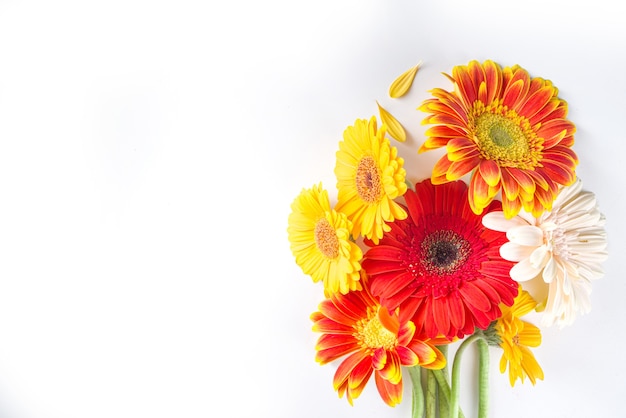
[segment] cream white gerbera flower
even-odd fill
[[[503,212],[491,212],[483,217],[483,225],[491,229],[506,232],[509,242],[502,245],[500,252],[503,258],[517,263],[510,271],[511,278],[523,284],[543,306],[543,325],[557,324],[561,327],[572,323],[577,315],[589,312],[591,308],[590,297],[592,281],[603,276],[602,264],[607,258],[607,242],[604,216],[598,209],[594,193],[582,191],[582,182],[578,179],[570,186],[561,188],[551,211],[545,212],[537,218],[523,211],[517,217],[506,219]]]

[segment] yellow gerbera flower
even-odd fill
[[[495,324],[495,330],[501,340],[500,345],[504,351],[500,361],[500,372],[504,374],[508,363],[510,383],[512,387],[519,378],[523,384],[525,377],[528,377],[534,386],[536,379],[543,380],[544,376],[543,371],[528,347],[538,347],[541,343],[541,334],[539,328],[534,325],[519,319],[531,311],[537,306],[537,302],[525,291],[520,288],[518,295],[511,307],[501,304],[502,315]]]
[[[399,219],[404,219],[408,216],[404,210],[394,199],[404,194],[408,190],[405,182],[406,172],[403,166],[404,160],[398,156],[397,148],[391,146],[389,140],[385,138],[386,128],[384,124],[378,131],[376,118],[372,117],[369,121],[360,119],[344,131],[343,140],[339,144],[339,149],[336,154],[335,174],[337,178],[338,202],[335,209],[346,214],[353,224],[352,234],[355,238],[361,235],[377,243],[390,228],[386,223]]]
[[[447,152],[433,167],[432,180],[435,184],[456,180],[471,172],[468,197],[473,211],[479,215],[501,190],[503,210],[507,218],[514,217],[522,208],[536,216],[551,208],[560,186],[574,183],[578,159],[573,150],[575,127],[567,118],[567,103],[558,98],[558,90],[550,81],[539,78],[531,78],[526,70],[518,66],[502,68],[492,61],[479,62],[473,61],[466,66],[456,66],[448,77],[454,84],[454,91],[450,92],[437,88],[431,91],[434,97],[425,101],[419,109],[430,114],[422,123],[435,125],[426,131],[427,139],[418,152],[445,147]]]
[[[352,223],[344,214],[331,209],[327,191],[323,189],[321,183],[309,189],[303,189],[301,193],[294,201],[291,206],[292,210],[288,220],[288,236],[296,262],[302,269],[304,273],[310,275],[314,282],[323,281],[325,291],[327,295],[339,292],[345,294],[352,290],[360,290],[360,261],[362,257],[362,251],[350,238]]]

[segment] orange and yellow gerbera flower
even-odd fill
[[[376,118],[372,117],[369,121],[360,119],[344,131],[343,140],[339,144],[339,149],[336,154],[335,174],[337,178],[338,202],[335,209],[346,214],[353,224],[352,234],[354,238],[363,235],[376,243],[390,227],[386,223],[398,219],[405,219],[408,214],[393,200],[406,192],[407,186],[405,182],[406,172],[403,166],[404,160],[397,155],[397,148],[391,146],[389,140],[385,138],[386,129],[385,124],[378,130]]]
[[[538,303],[525,291],[520,287],[520,291],[511,308],[501,304],[502,315],[495,324],[495,330],[501,341],[500,345],[503,350],[503,354],[500,361],[500,372],[505,373],[508,364],[510,383],[512,387],[519,378],[523,384],[525,377],[528,377],[534,386],[537,379],[543,380],[544,376],[543,371],[528,347],[538,347],[541,343],[541,334],[539,328],[532,324],[519,319],[534,309]]]
[[[391,313],[379,303],[369,292],[366,280],[362,279],[363,287],[362,291],[352,291],[345,295],[338,293],[323,301],[319,306],[319,311],[312,314],[311,318],[314,323],[313,330],[322,333],[318,340],[316,347],[317,352],[316,359],[320,364],[325,364],[347,355],[335,373],[333,384],[341,398],[345,394],[350,404],[359,396],[373,373],[379,394],[388,405],[393,406],[401,402],[403,389],[401,366],[419,366],[432,369],[444,368],[446,361],[444,356],[434,345],[447,343],[447,340],[422,338],[415,334],[415,325],[396,310]]]
[[[526,70],[518,66],[502,68],[492,61],[479,62],[473,61],[466,66],[456,66],[448,78],[455,84],[452,92],[437,88],[431,91],[434,97],[426,100],[419,109],[429,114],[422,123],[435,125],[426,131],[427,139],[418,152],[445,147],[448,152],[435,164],[432,174],[433,183],[438,184],[456,180],[471,172],[468,197],[473,211],[479,215],[501,190],[503,210],[507,218],[514,217],[522,208],[536,216],[551,208],[560,185],[571,185],[576,178],[575,169],[579,161],[573,150],[575,127],[567,118],[567,103],[557,97],[558,91],[550,81],[539,78],[531,78]]]
[[[297,263],[302,269],[304,273],[310,275],[314,282],[323,281],[326,294],[338,292],[346,293],[351,290],[361,289],[360,278],[362,251],[350,237],[352,224],[344,214],[331,209],[327,192],[320,184],[309,189],[303,189],[299,196],[292,202],[292,211],[288,219],[288,238]]]

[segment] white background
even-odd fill
[[[593,311],[568,328],[543,330],[544,343],[535,353],[545,372],[545,381],[511,387],[497,369],[500,351],[492,349],[491,415],[495,417],[615,417],[623,415],[625,284],[624,279],[624,126],[626,111],[626,31],[624,10],[615,1],[475,1],[319,0],[307,2],[273,0],[232,2],[111,0],[105,1],[41,1],[1,0],[0,5],[0,416],[13,418],[182,417],[409,417],[410,395],[395,409],[384,405],[372,382],[352,408],[331,389],[335,365],[319,366],[314,360],[315,336],[309,319],[323,293],[294,263],[285,232],[291,202],[301,189],[320,182],[334,194],[334,152],[346,126],[377,113],[376,99],[399,118],[411,138],[399,148],[413,181],[427,176],[438,151],[416,156],[425,131],[417,107],[433,87],[451,88],[441,73],[472,60],[492,59],[505,66],[520,64],[532,74],[553,80],[570,106],[570,118],[577,126],[575,150],[580,158],[578,173],[606,213],[610,255],[604,278],[594,284]],[[422,59],[423,66],[408,97],[391,100],[386,91],[395,77]],[[467,417],[474,416],[472,354],[467,356],[462,404]]]

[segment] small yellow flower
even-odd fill
[[[386,129],[385,125],[377,129],[376,117],[372,117],[369,121],[360,119],[346,129],[336,155],[335,174],[337,178],[338,198],[336,210],[346,214],[353,224],[352,234],[355,239],[361,235],[377,243],[390,228],[387,222],[392,222],[396,219],[405,219],[408,215],[394,199],[403,195],[408,188],[405,182],[406,172],[403,167],[404,161],[398,154],[397,148],[391,146],[389,140],[385,137]]]
[[[301,193],[294,201],[291,206],[292,210],[288,220],[288,236],[292,251],[296,259],[296,263],[301,267],[304,273],[310,275],[314,282],[323,281],[326,295],[338,292],[345,294],[352,290],[360,290],[360,261],[362,257],[362,251],[350,238],[352,224],[343,213],[331,210],[327,191],[323,189],[321,183],[309,189],[303,189]]]
[[[530,295],[521,288],[511,308],[501,304],[502,315],[497,321],[495,329],[501,340],[500,346],[504,351],[500,361],[500,372],[504,374],[508,363],[510,383],[512,387],[519,378],[523,384],[525,377],[528,377],[534,386],[537,379],[543,380],[544,376],[543,371],[528,347],[538,347],[541,343],[541,334],[539,328],[519,318],[536,308],[537,303]]]

